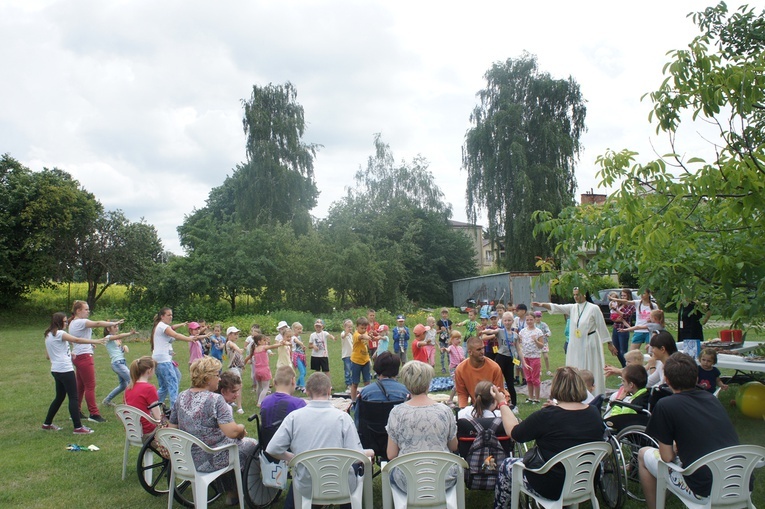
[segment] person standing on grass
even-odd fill
[[[355,404],[359,384],[362,379],[366,385],[371,380],[370,369],[370,356],[368,346],[370,339],[368,332],[369,322],[367,318],[362,316],[356,320],[356,331],[353,336],[353,350],[351,355],[352,371],[351,399]]]
[[[69,343],[93,345],[98,344],[106,344],[107,338],[95,340],[88,338],[79,338],[64,332],[68,320],[64,313],[54,313],[50,325],[44,334],[47,357],[51,363],[51,374],[55,380],[56,394],[50,406],[42,427],[43,430],[52,431],[58,431],[62,428],[52,423],[54,418],[65,398],[69,398],[69,413],[74,426],[74,434],[91,434],[93,430],[82,425],[81,416],[77,399],[77,383],[69,347]]]
[[[441,317],[437,323],[437,326],[439,334],[439,343],[441,354],[441,361],[442,373],[446,373],[446,368],[448,364],[448,356],[445,352],[449,345],[453,322],[449,318],[449,312],[448,308],[444,307],[440,311]]]
[[[396,319],[397,324],[393,332],[393,349],[394,353],[398,354],[403,365],[407,362],[407,356],[408,342],[410,338],[410,332],[408,328],[405,324],[405,315],[399,314]]]
[[[84,395],[90,415],[88,421],[102,423],[107,421],[99,414],[95,392],[96,384],[93,343],[77,343],[73,349],[73,363],[76,369],[76,374],[78,401],[78,408],[81,414],[81,406]],[[123,323],[124,319],[113,322],[103,321],[89,321],[90,310],[87,301],[75,300],[73,304],[72,315],[69,321],[69,334],[75,337],[91,340],[93,327],[109,327]]]
[[[127,365],[124,354],[129,352],[129,348],[120,341],[137,333],[134,329],[127,333],[119,334],[119,328],[116,324],[115,326],[104,328],[104,337],[109,340],[106,344],[106,348],[110,356],[112,370],[117,374],[119,385],[109,393],[109,395],[102,401],[102,406],[115,406],[112,401],[115,397],[126,389],[131,382],[130,372]]]
[[[150,337],[150,342],[152,350],[152,358],[157,362],[156,373],[159,385],[158,396],[160,402],[164,402],[165,398],[169,396],[171,408],[175,403],[179,390],[180,372],[172,360],[172,342],[176,340],[187,342],[194,342],[196,338],[183,335],[175,331],[174,327],[179,327],[187,324],[172,325],[173,313],[171,308],[166,307],[161,309],[154,318],[154,322]]]
[[[310,335],[309,340],[309,347],[312,351],[311,356],[311,369],[315,371],[324,372],[329,378],[330,374],[327,341],[328,338],[336,342],[336,338],[331,334],[323,330],[324,328],[324,323],[322,319],[317,319],[314,324],[315,332]]]

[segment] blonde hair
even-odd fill
[[[550,397],[558,400],[562,402],[583,402],[587,397],[587,391],[583,380],[576,368],[565,366],[557,369],[553,377],[551,386]]]
[[[436,321],[434,317],[431,315],[426,318],[426,323],[430,324],[431,323],[435,324]]]
[[[639,350],[630,350],[624,354],[623,358],[624,357],[626,364],[638,364],[642,365],[644,360],[643,353]]]
[[[579,370],[579,374],[585,384],[585,386],[589,391],[589,387],[593,387],[595,385],[595,381],[593,373],[590,370],[582,369]]]
[[[294,384],[295,372],[291,366],[280,366],[276,371],[274,378],[274,385],[279,385],[281,386]],[[291,390],[295,388],[292,386]]]
[[[344,328],[348,326],[349,325],[353,326],[353,320],[349,319],[345,319],[343,322],[343,326]]]
[[[651,311],[650,315],[653,322],[661,325],[665,325],[665,318],[663,310],[659,309],[655,309]]]
[[[299,322],[294,322],[291,327],[294,332],[294,329],[298,327],[302,330],[303,329],[303,325]]]
[[[406,363],[399,372],[399,381],[409,390],[412,395],[417,395],[425,393],[429,390],[430,384],[435,374],[433,367],[426,363],[414,360]]]
[[[450,339],[458,338],[461,342],[462,337],[462,334],[457,330],[452,330],[451,334],[450,335]]]
[[[205,388],[209,380],[214,376],[218,376],[221,369],[221,362],[213,357],[205,356],[193,362],[190,367],[191,381],[191,386],[195,388]]]
[[[491,406],[495,401],[491,393],[493,385],[491,382],[483,380],[477,383],[474,391],[475,397],[473,403],[473,416],[476,418],[482,418],[484,410],[491,410]]]

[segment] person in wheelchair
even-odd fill
[[[648,373],[642,365],[628,364],[622,371],[622,385],[624,396],[621,401],[638,406],[643,409],[647,409],[650,395],[646,387]],[[609,428],[613,429],[616,434],[627,426],[636,425],[645,425],[648,420],[648,414],[640,412],[633,408],[610,402],[604,414],[603,418]]]

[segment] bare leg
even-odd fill
[[[355,402],[356,400],[358,389],[358,384],[352,384],[351,387],[350,391],[351,399],[352,402]]]
[[[644,455],[653,451],[653,448],[645,447],[640,449],[638,458],[639,462],[639,474],[641,486],[645,497],[648,509],[655,509],[656,505],[656,489],[657,483],[656,478],[646,469],[644,462]]]

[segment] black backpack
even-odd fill
[[[502,426],[502,421],[499,417],[492,419],[489,427],[482,426],[480,422],[472,416],[466,418],[475,431],[474,440],[465,456],[468,468],[465,472],[465,480],[467,489],[493,490],[497,480],[498,468],[507,455],[500,442],[497,435]],[[472,430],[469,435],[473,436]]]

